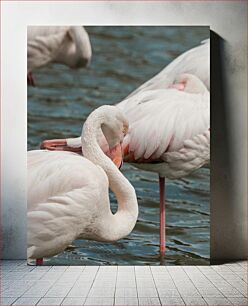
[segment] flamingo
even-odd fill
[[[32,71],[36,69],[44,66],[52,62],[66,65],[72,68],[77,68],[84,67],[90,62],[92,54],[91,46],[88,34],[84,28],[80,26],[34,26],[28,27],[27,36],[27,58],[28,80],[28,84],[34,86],[34,82],[32,74]]]
[[[103,133],[111,150],[116,152],[116,161],[118,165],[122,159],[120,145],[128,129],[128,123],[120,110],[115,106],[102,106],[90,114],[83,127],[81,142],[84,157],[72,152],[58,151],[36,150],[28,152],[28,259],[35,259],[38,265],[42,264],[42,258],[55,255],[61,252],[75,239],[89,239],[99,241],[116,241],[128,235],[134,227],[138,216],[138,204],[134,188],[107,156],[102,151],[97,141],[99,133]],[[108,187],[115,193],[119,208],[115,214],[111,213]]]
[[[131,96],[118,104],[117,107],[125,114],[129,121],[129,130],[123,141],[122,147],[123,149],[124,161],[132,164],[136,167],[145,170],[159,173],[160,202],[160,253],[163,257],[165,253],[165,177],[171,179],[177,179],[187,175],[209,162],[210,156],[210,98],[208,89],[202,81],[196,76],[189,74],[182,74],[175,79],[175,83],[169,87],[171,88],[142,91],[133,96]],[[54,140],[47,140],[43,143],[43,147],[56,150],[57,145],[64,147],[65,150],[81,151],[81,147],[80,138],[70,138],[72,139]],[[102,134],[99,141],[104,151],[108,151],[107,144]]]
[[[159,174],[160,203],[160,253],[163,257],[165,253],[165,177],[171,179],[177,179],[187,175],[209,162],[210,156],[210,101],[209,92],[206,87],[196,76],[188,74],[183,74],[175,79],[175,82],[170,89],[162,89],[142,91],[118,104],[118,107],[124,112],[128,119],[130,124],[130,129],[123,142],[124,161],[131,163],[136,167],[145,170],[155,172]]]

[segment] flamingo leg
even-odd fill
[[[32,73],[30,71],[27,75],[27,81],[28,85],[35,87],[35,85]]]
[[[36,266],[42,266],[43,264],[43,258],[38,258],[40,259],[36,259]]]
[[[166,242],[165,233],[165,178],[163,177],[159,177],[159,181],[160,197],[160,255],[164,256],[165,254],[165,246]]]

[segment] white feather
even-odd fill
[[[85,66],[90,61],[92,54],[90,41],[87,33],[83,27],[75,26],[77,27],[61,26],[29,26],[27,34],[28,72],[32,71],[38,68],[46,65],[51,62],[54,62],[64,64],[72,68],[77,68]]]
[[[200,88],[202,93],[193,93],[171,89],[162,89],[142,91],[128,98],[117,105],[123,112],[129,120],[129,130],[128,134],[124,139],[123,144],[125,155],[124,161],[133,163],[136,167],[151,171],[158,172],[160,176],[175,178],[186,175],[202,166],[209,161],[210,115],[210,95],[206,88],[202,87],[201,81],[194,76],[189,75],[196,89]]]

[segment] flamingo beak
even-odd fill
[[[109,150],[108,154],[107,154],[108,156],[119,169],[120,169],[123,163],[123,159],[122,150],[121,144],[120,143],[116,145],[116,146]]]
[[[52,140],[46,140],[41,143],[40,148],[43,149],[59,151],[69,151],[78,153],[82,153],[82,148],[80,147],[72,147],[68,146],[67,141],[66,139],[54,139]]]
[[[82,153],[82,147],[72,147],[67,144],[67,140],[65,139],[54,139],[52,140],[46,140],[41,143],[40,148],[40,149],[44,149],[52,151],[68,151],[78,153]],[[114,162],[114,164],[120,169],[121,167],[123,162],[122,153],[122,148],[120,143],[114,147],[107,152],[104,153]]]
[[[175,83],[177,84],[173,84],[169,86],[169,88],[173,88],[179,90],[180,91],[184,91],[185,87],[185,84],[183,83]]]

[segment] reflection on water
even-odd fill
[[[93,58],[90,67],[80,70],[70,70],[66,67],[58,65],[51,65],[34,73],[35,82],[38,86],[34,88],[28,88],[28,149],[37,149],[42,139],[71,137],[78,136],[81,132],[82,125],[88,114],[100,105],[117,103],[145,81],[149,79],[177,56],[209,36],[209,31],[207,27],[87,27],[93,48]],[[68,264],[99,265],[103,264],[134,265],[144,264],[159,265],[159,199],[158,178],[156,174],[136,169],[130,165],[125,164],[122,170],[136,189],[139,205],[139,218],[134,230],[128,237],[113,243],[101,243],[92,241],[78,240],[73,243],[74,247],[55,257],[48,260],[49,264]],[[209,186],[209,167],[204,167],[191,175],[180,180],[166,180],[166,241],[167,245],[166,256],[164,264],[209,264],[209,238],[210,234],[209,223],[210,219],[209,206],[210,193]],[[116,199],[111,193],[112,207],[116,211]]]

